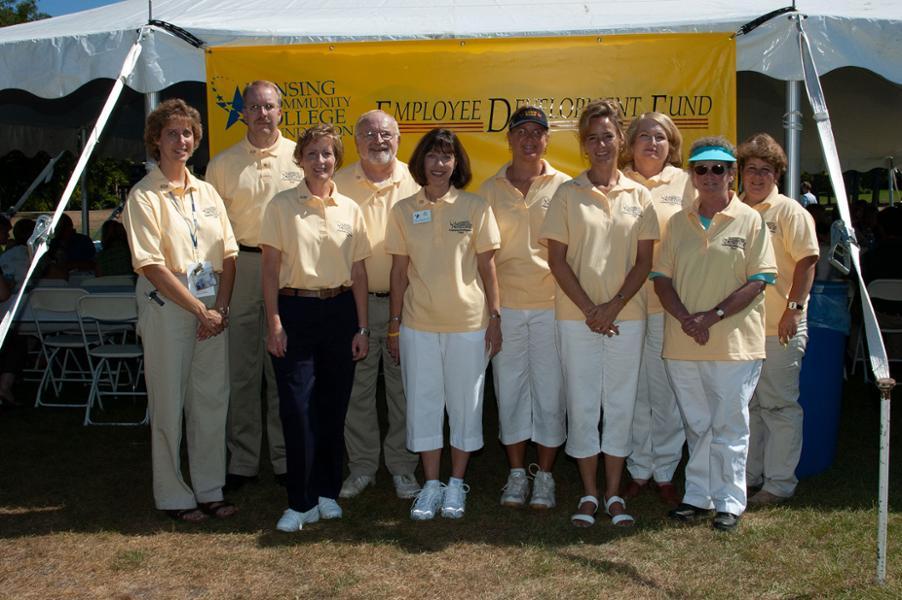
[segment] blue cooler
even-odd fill
[[[831,466],[835,458],[843,387],[844,354],[850,327],[850,316],[848,308],[848,282],[815,281],[810,295],[807,318],[809,339],[801,369],[799,402],[804,411],[803,444],[800,461],[795,471],[799,479],[822,473]]]

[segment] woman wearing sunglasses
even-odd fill
[[[548,263],[559,288],[555,298],[555,316],[565,383],[568,431],[565,452],[576,459],[585,492],[571,521],[577,527],[591,526],[600,505],[597,478],[598,454],[602,453],[605,467],[604,508],[615,526],[628,526],[634,523],[619,492],[625,457],[629,454],[630,434],[638,381],[639,363],[645,332],[645,307],[640,291],[651,267],[654,241],[658,239],[658,225],[650,193],[616,168],[624,138],[620,110],[616,101],[602,100],[587,104],[580,116],[578,129],[581,147],[591,166],[575,179],[561,184],[553,198],[539,237],[548,247]],[[602,436],[600,440],[598,423],[603,411]]]
[[[686,484],[682,503],[668,514],[673,519],[686,522],[708,517],[712,508],[716,511],[712,526],[722,531],[734,530],[746,505],[745,468],[749,438],[749,401],[757,383],[765,353],[765,326],[764,285],[775,283],[776,267],[768,229],[758,212],[744,204],[730,189],[735,177],[735,148],[723,137],[705,137],[692,144],[689,161],[692,181],[699,194],[696,200],[673,217],[651,274],[657,295],[668,314],[666,319],[663,356],[683,416],[690,457],[685,470]]]
[[[681,458],[685,438],[682,421],[673,390],[667,376],[661,355],[664,331],[664,313],[650,279],[642,290],[646,301],[646,333],[640,368],[637,397],[631,432],[630,454],[627,459],[627,468],[632,478],[622,495],[628,500],[639,495],[653,479],[661,500],[672,508],[680,502],[672,477]],[[651,192],[661,236],[665,235],[670,218],[682,208],[684,202],[691,202],[695,194],[688,173],[680,168],[682,136],[671,118],[659,112],[648,112],[633,121],[628,128],[622,161],[626,163],[623,169],[624,175],[641,184]],[[661,243],[655,242],[655,255]]]
[[[759,132],[740,145],[738,158],[743,187],[742,200],[761,214],[769,228],[778,270],[776,284],[767,288],[765,295],[766,321],[766,360],[755,392],[750,402],[750,439],[746,481],[748,486],[762,488],[747,500],[751,506],[781,503],[793,495],[797,482],[795,471],[801,454],[803,413],[798,401],[801,363],[808,341],[805,306],[814,279],[819,250],[813,218],[801,204],[779,193],[777,183],[787,164],[786,155],[778,143],[768,134]]]

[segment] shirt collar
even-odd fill
[[[778,203],[783,199],[776,185],[774,185],[768,195],[759,203],[751,207],[757,210],[762,211]],[[739,198],[744,201],[746,195],[744,192]]]
[[[364,182],[374,189],[380,189],[389,185],[398,186],[403,182],[408,168],[406,164],[396,158],[393,167],[391,175],[389,179],[378,183],[374,182],[368,178],[362,167],[362,161],[357,162],[352,166],[355,179]]]
[[[732,219],[735,219],[741,209],[740,205],[744,204],[735,193],[731,191],[731,197],[730,201],[725,208],[717,213],[715,214],[721,214]],[[700,213],[699,212],[700,198],[696,196],[688,212],[696,215],[697,217]]]
[[[454,186],[450,186],[448,192],[433,203],[427,200],[425,188],[421,188],[416,195],[416,203],[421,206],[439,205],[439,203],[443,203],[453,205],[456,201],[459,195],[459,191]]]
[[[623,172],[626,176],[650,189],[663,185],[669,184],[682,170],[669,164],[665,165],[661,172],[651,177],[647,178],[633,168],[632,163],[623,169]]]
[[[169,180],[162,172],[157,165],[148,175],[151,177],[154,187],[164,193],[172,193],[181,196],[190,191],[195,191],[199,189],[199,180],[190,173],[187,169],[185,170],[187,182],[185,187],[173,185]]]
[[[249,152],[248,153],[254,156],[273,156],[277,155],[277,151],[282,142],[281,132],[277,129],[277,137],[275,143],[266,148],[259,148],[250,143],[246,135],[242,140],[243,147]]]
[[[314,194],[310,191],[304,178],[297,187],[299,200],[304,203],[309,203],[315,200],[320,200],[324,205],[331,206],[335,206],[337,203],[334,196],[337,194],[337,187],[333,180],[331,183],[331,188],[330,192],[326,197],[322,198]]]
[[[558,173],[545,159],[540,159],[544,167],[543,173],[538,177],[541,178],[552,177]],[[513,162],[509,161],[504,164],[494,176],[493,179],[507,179],[507,170]]]

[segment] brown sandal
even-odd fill
[[[231,503],[226,501],[212,501],[214,502],[202,503],[198,503],[198,508],[206,515],[219,519],[226,519],[238,513],[238,507]]]
[[[197,508],[164,510],[164,513],[171,518],[177,521],[192,523],[198,523],[207,519],[207,516],[203,510],[196,507]]]

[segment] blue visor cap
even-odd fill
[[[710,161],[717,161],[734,163],[737,159],[727,149],[721,146],[703,146],[696,149],[689,157],[689,162]]]

